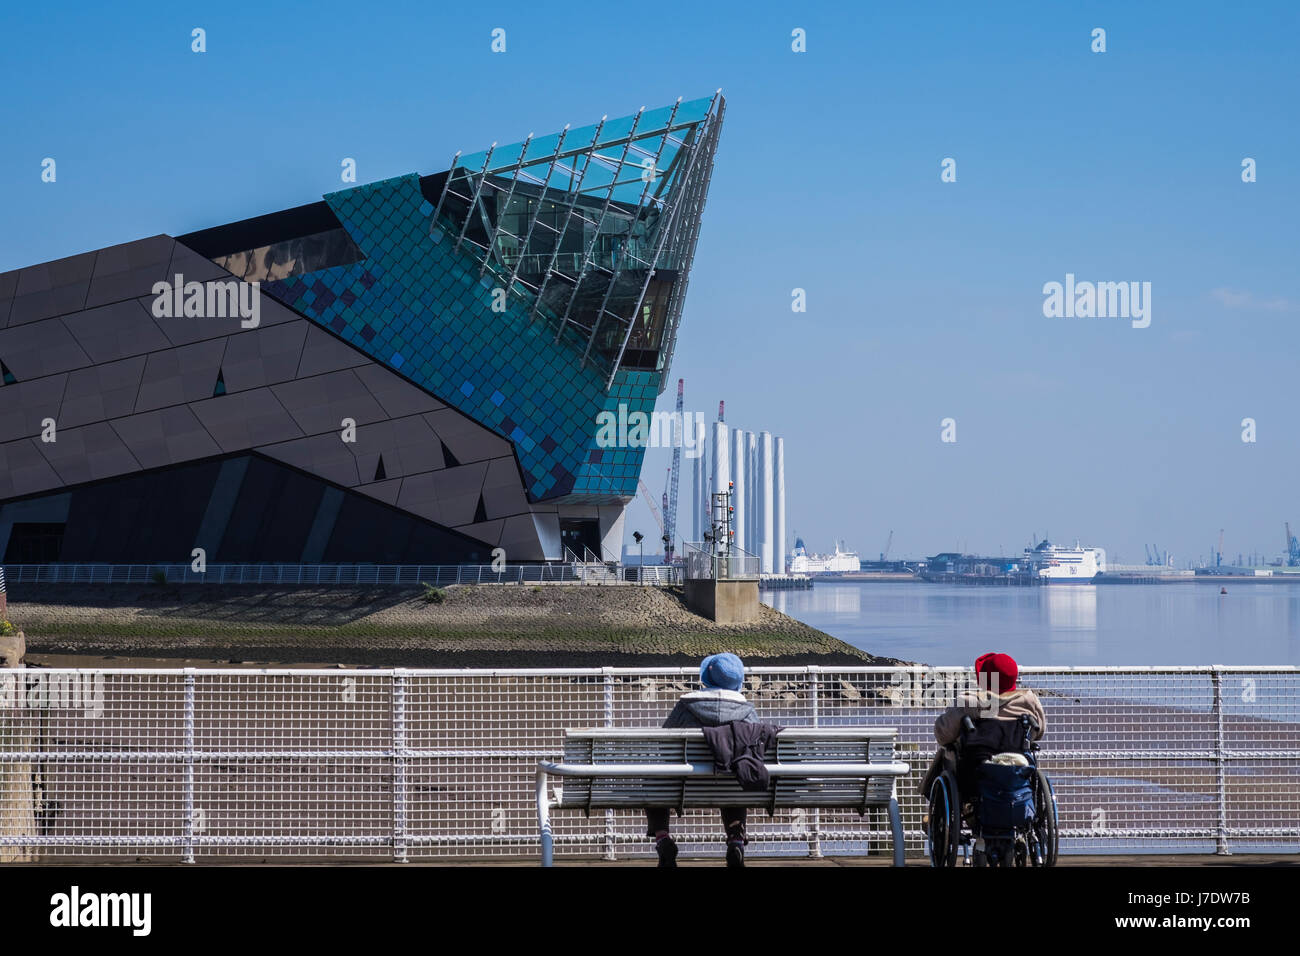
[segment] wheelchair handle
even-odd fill
[[[974,732],[976,728],[973,720],[968,714],[962,717],[962,728],[968,732]]]

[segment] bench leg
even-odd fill
[[[541,861],[542,867],[553,867],[553,839],[549,811],[547,788],[547,776],[545,771],[539,769],[536,776],[536,788],[537,810],[540,837]]]
[[[893,865],[897,867],[904,867],[905,857],[904,833],[900,810],[896,796],[891,795],[888,810],[892,832],[893,854]]]

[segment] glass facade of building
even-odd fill
[[[288,468],[317,481],[318,511],[277,533],[276,559],[328,554],[337,560],[367,560],[365,553],[332,536],[339,514],[359,513],[350,500],[367,497],[411,525],[409,537],[428,544],[400,550],[406,560],[460,560],[500,545],[517,561],[560,557],[561,532],[621,538],[621,509],[635,493],[644,449],[599,447],[597,420],[601,412],[652,412],[669,367],[725,105],[717,95],[455,158],[445,173],[407,175],[339,190],[318,203],[172,239],[162,236],[0,275],[0,466],[0,534],[40,526],[41,554],[49,552],[53,526],[85,511],[54,499],[136,472],[159,474],[196,462],[224,462],[207,489],[209,511],[235,501],[223,527],[245,526],[255,502],[243,476]],[[259,281],[263,318],[259,328],[242,328],[234,320],[161,318],[152,312],[152,285],[182,273],[187,281]],[[144,543],[136,549],[111,548],[114,561],[175,559]],[[58,453],[40,443],[41,420],[52,415],[62,428]],[[78,531],[80,561],[102,553]],[[340,422],[356,421],[356,441],[340,441]],[[176,473],[177,488],[193,488],[197,473]],[[201,512],[194,530],[216,527],[212,513]],[[230,467],[251,457],[275,468]],[[137,535],[142,542],[176,535]]]

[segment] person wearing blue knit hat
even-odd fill
[[[706,689],[720,689],[739,691],[743,685],[744,675],[744,666],[740,658],[732,653],[727,652],[712,655],[704,659],[700,667],[700,680]]]
[[[680,698],[662,726],[666,728],[696,728],[721,726],[736,721],[751,723],[758,722],[757,713],[741,692],[744,680],[744,664],[734,653],[724,652],[708,656],[700,663],[699,676],[704,689],[687,693]],[[648,836],[654,838],[660,867],[676,867],[677,846],[669,832],[670,808],[647,808]],[[745,807],[729,807],[720,809],[727,840],[727,865],[732,867],[743,866],[747,816]]]

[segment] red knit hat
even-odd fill
[[[998,674],[997,683],[993,685],[990,678],[990,690],[995,686],[998,693],[1005,693],[1015,689],[1018,677],[1018,666],[1015,660],[1009,655],[1001,653],[989,652],[978,657],[975,662],[975,670],[977,675],[984,673]]]

